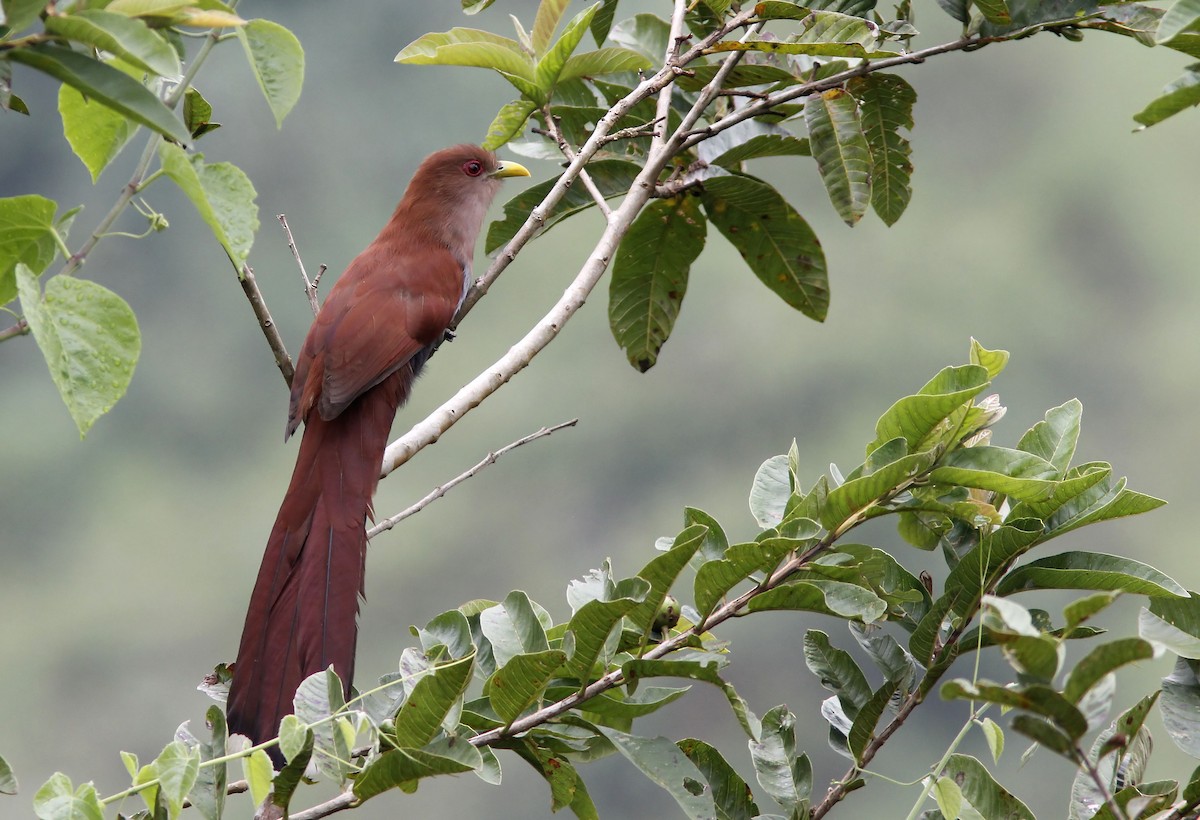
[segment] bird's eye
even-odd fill
[[[483,164],[477,160],[469,160],[463,164],[462,169],[464,173],[471,177],[478,177],[483,171]]]

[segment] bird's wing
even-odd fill
[[[400,368],[422,350],[438,341],[452,320],[461,298],[465,279],[462,266],[448,250],[439,246],[401,250],[373,245],[356,257],[336,284],[306,338],[302,353],[304,383],[294,383],[293,421],[299,422],[315,404],[323,418],[331,418],[341,412],[350,402]]]

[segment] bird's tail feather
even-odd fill
[[[362,596],[366,545],[364,522],[371,513],[371,499],[378,482],[382,457],[396,409],[406,397],[411,379],[402,369],[364,393],[335,418],[325,421],[314,411],[307,420],[292,479],[269,538],[246,617],[227,705],[229,731],[247,735],[255,744],[277,736],[280,720],[292,711],[293,694],[306,676],[333,666],[348,693],[353,674],[357,626],[358,598]]]

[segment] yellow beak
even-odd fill
[[[516,162],[510,161],[502,161],[497,163],[496,170],[490,175],[495,178],[526,177],[530,176],[530,172],[522,165]]]

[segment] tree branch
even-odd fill
[[[559,129],[556,119],[547,105],[542,110],[543,118],[546,128],[544,133],[554,141],[569,163],[575,159],[575,153]],[[611,219],[611,211],[603,194],[596,185],[585,168],[581,168],[579,172],[579,178],[587,189],[606,221]]]
[[[19,318],[16,323],[0,332],[0,342],[6,341],[11,338],[28,334],[30,331],[28,323],[24,318]]]
[[[239,282],[257,319],[275,359],[276,364],[290,389],[294,375],[294,367],[286,348],[267,306],[252,269],[248,264],[243,264],[240,273]]]
[[[372,538],[384,531],[391,529],[401,521],[419,512],[457,485],[477,474],[488,466],[494,463],[503,455],[516,448],[540,438],[548,436],[562,429],[575,426],[579,422],[578,418],[549,427],[544,427],[493,452],[489,452],[485,458],[463,473],[441,485],[436,487],[424,497],[406,509],[380,522],[367,531],[367,539]]]
[[[317,297],[317,286],[327,266],[321,265],[315,278],[310,280],[287,221],[285,214],[278,214],[277,218],[285,233],[288,247],[299,268],[304,285],[304,291],[307,297],[315,317],[319,311],[319,305]]]

